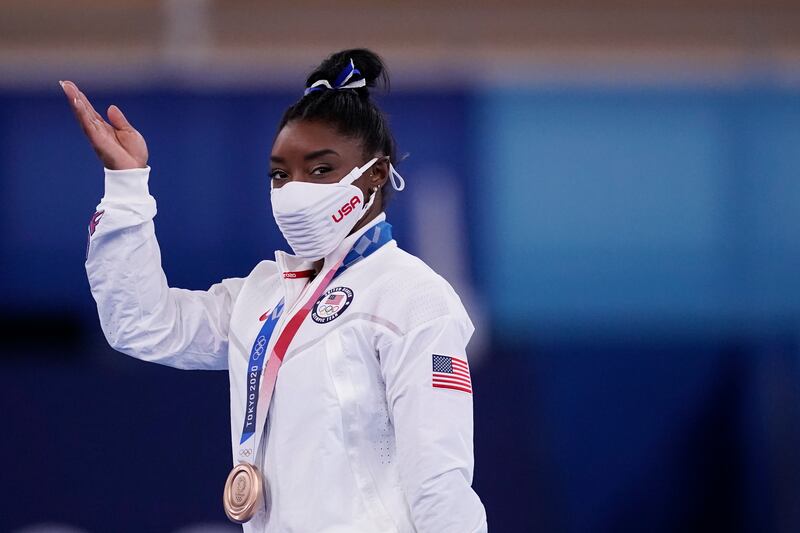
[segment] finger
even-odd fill
[[[95,119],[105,124],[105,120],[95,109],[89,100],[83,92],[79,91],[79,99],[81,99],[89,110],[89,111]]]
[[[135,130],[119,108],[115,105],[111,105],[107,111],[108,118],[111,125],[118,130],[133,132]]]
[[[78,87],[74,82],[68,80],[61,82],[62,87],[67,95],[71,100],[78,99],[85,99],[85,97]]]
[[[90,132],[97,128],[93,117],[91,117],[81,99],[77,96],[77,92],[75,88],[64,84],[63,86],[65,94],[69,100],[70,107],[74,114],[79,125],[86,135],[91,138]]]
[[[65,80],[64,82],[60,82],[71,108],[82,125],[87,115],[85,106],[82,105],[81,93],[73,83]],[[89,123],[85,124],[89,126]]]
[[[82,92],[74,82],[68,80],[61,83],[67,96],[74,99],[82,100],[89,111],[94,118],[102,122],[105,122],[102,116],[96,111],[86,95]]]
[[[71,105],[73,103],[74,99],[78,96],[79,92],[77,88],[73,82],[67,81],[59,81],[60,85],[66,96]]]
[[[99,127],[98,121],[94,118],[82,100],[76,97],[73,106],[80,125],[85,133],[92,141],[96,140],[97,134]]]
[[[79,108],[77,107],[79,102],[83,102],[84,105],[90,117],[104,124],[105,122],[103,118],[93,107],[84,93],[82,93],[75,83],[70,81],[63,81],[61,84],[62,88],[70,101],[77,115]]]

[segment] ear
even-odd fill
[[[368,186],[371,189],[377,187],[379,190],[385,184],[389,176],[389,156],[384,156],[379,158],[366,174]]]

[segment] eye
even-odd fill
[[[274,170],[270,172],[269,177],[274,180],[284,180],[288,178],[288,176],[284,171],[280,170]]]
[[[312,175],[321,176],[331,171],[332,169],[328,166],[318,166],[313,169],[311,173]]]

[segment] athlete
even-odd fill
[[[86,136],[105,167],[105,193],[91,221],[86,269],[104,334],[112,347],[135,358],[184,369],[229,370],[233,469],[223,489],[224,512],[248,532],[400,532],[463,533],[487,531],[485,509],[471,486],[473,474],[472,388],[466,346],[474,327],[452,287],[419,259],[398,248],[383,210],[391,190],[403,190],[404,181],[394,168],[395,145],[385,117],[371,98],[369,90],[387,79],[381,58],[366,49],[340,51],[325,60],[308,78],[303,96],[287,110],[280,122],[270,157],[271,204],[275,222],[295,254],[275,251],[275,261],[261,261],[247,277],[226,279],[203,292],[168,287],[154,231],[155,201],[148,191],[147,143],[115,105],[108,108],[106,121],[72,81],[61,85]]]

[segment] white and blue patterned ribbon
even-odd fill
[[[361,76],[361,72],[356,68],[352,59],[349,60],[349,65],[344,68],[332,85],[328,80],[322,79],[315,82],[304,91],[304,96],[316,91],[328,89],[331,90],[354,89],[366,86],[366,81],[363,77],[350,81],[355,76]]]

